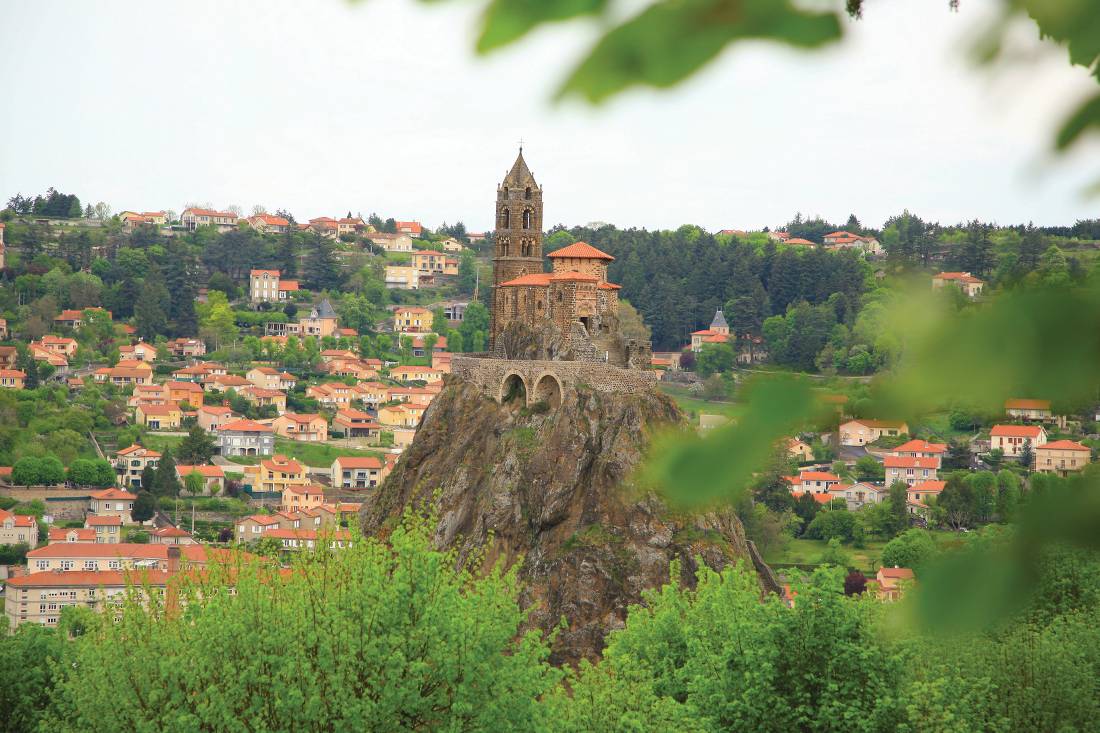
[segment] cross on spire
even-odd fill
[[[518,142],[519,148],[519,152],[522,153],[523,144],[524,142],[522,137],[521,137]]]

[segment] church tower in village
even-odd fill
[[[525,275],[543,272],[543,193],[524,160],[521,147],[514,164],[497,189],[493,266],[494,297],[490,331],[490,349],[492,349],[497,330],[499,301],[497,289],[501,283],[508,282]]]

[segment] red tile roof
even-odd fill
[[[511,286],[549,286],[551,275],[548,273],[531,273],[513,279],[499,284],[500,287]]]
[[[84,522],[90,527],[105,526],[122,526],[122,521],[121,517],[116,515],[112,516],[105,516],[89,515]]]
[[[380,469],[382,465],[381,461],[376,457],[360,457],[340,456],[333,461],[339,461],[342,469],[353,468]]]
[[[941,272],[933,276],[933,279],[950,280],[967,283],[983,283],[983,281],[973,276],[968,272]]]
[[[915,484],[907,490],[911,492],[928,493],[938,493],[942,492],[946,484],[946,481],[940,480],[930,480]]]
[[[815,481],[838,482],[840,481],[840,477],[828,472],[807,471],[800,474],[798,478],[799,481]]]
[[[218,431],[235,432],[273,432],[273,428],[251,420],[246,419],[242,419],[226,423],[217,428]]]
[[[136,495],[122,489],[113,487],[101,491],[90,494],[91,498],[98,500],[136,500]]]
[[[1049,449],[1079,451],[1091,452],[1090,448],[1077,442],[1065,439],[1056,441],[1049,442],[1037,447],[1036,450],[1045,450]]]
[[[1051,410],[1051,402],[1048,400],[1032,399],[1010,399],[1005,402],[1005,409]]]
[[[177,473],[181,476],[186,476],[193,472],[197,472],[205,478],[224,478],[224,472],[222,467],[214,465],[181,465],[176,466]]]
[[[615,258],[585,242],[580,241],[548,254],[550,258],[604,259],[612,262]]]
[[[914,452],[937,453],[945,453],[948,445],[939,443],[931,443],[923,440],[913,439],[893,449],[895,453]]]
[[[994,425],[991,431],[991,436],[1002,437],[1038,438],[1043,430],[1042,426],[1012,425]]]

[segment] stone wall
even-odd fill
[[[652,390],[656,383],[656,375],[649,370],[625,369],[598,362],[533,360],[509,360],[466,354],[452,358],[452,375],[476,386],[487,396],[500,403],[517,382],[522,385],[529,405],[544,400],[555,406],[553,395],[557,392],[557,402],[574,393],[580,384],[599,392],[634,394]]]

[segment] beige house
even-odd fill
[[[317,508],[324,503],[324,495],[322,486],[304,484],[288,485],[283,491],[280,509],[284,511],[296,511]]]
[[[1026,399],[1010,399],[1005,402],[1005,410],[1007,417],[1024,420],[1048,421],[1054,419],[1050,400]]]
[[[357,489],[372,488],[378,486],[382,480],[383,462],[376,457],[337,457],[331,465],[331,479],[333,487]]]
[[[285,233],[289,230],[290,223],[286,218],[268,214],[257,214],[246,219],[247,223],[254,229],[262,233]]]
[[[109,544],[89,543],[58,543],[31,550],[27,555],[27,572],[32,575],[57,572],[119,570],[140,566],[146,566],[163,571],[169,569],[169,553],[164,545],[128,543]],[[193,545],[183,549],[180,559],[194,565],[205,565],[207,555],[205,546]]]
[[[274,492],[283,493],[290,487],[304,486],[307,482],[305,466],[281,454],[276,454],[270,459],[261,461],[258,467],[258,488],[265,492]]]
[[[6,545],[25,544],[33,547],[38,541],[38,529],[36,517],[32,515],[17,515],[0,508],[0,545]]]
[[[185,338],[181,337],[167,341],[166,346],[173,355],[178,358],[192,358],[204,355],[206,351],[205,343],[201,339],[193,338]]]
[[[169,404],[139,405],[135,408],[135,423],[147,426],[152,430],[175,430],[180,427],[182,420],[182,413],[179,407],[174,402]]]
[[[237,420],[241,417],[235,413],[227,406],[204,406],[197,408],[197,424],[208,432],[214,432],[217,428],[226,423]]]
[[[116,452],[115,466],[117,483],[121,486],[133,488],[140,488],[141,474],[147,465],[151,465],[155,468],[161,457],[160,452],[135,444]]]
[[[286,412],[275,419],[273,424],[276,434],[296,441],[311,442],[325,442],[328,438],[328,429],[327,422],[324,416],[317,414],[301,414]]]
[[[940,458],[887,455],[883,460],[885,471],[885,484],[889,486],[896,482],[903,482],[911,486],[917,483],[937,480],[940,463]]]
[[[790,438],[787,443],[788,449],[788,455],[795,460],[799,462],[806,462],[814,460],[813,450],[811,446],[802,440],[795,438]]]
[[[894,437],[908,433],[909,428],[905,422],[864,419],[847,421],[839,426],[840,445],[849,446],[862,446],[872,443],[885,436]]]
[[[384,278],[385,284],[388,289],[397,289],[404,290],[419,289],[420,285],[420,272],[415,266],[395,265],[387,265],[385,268]]]
[[[231,212],[221,212],[213,210],[198,208],[186,208],[180,216],[180,223],[189,231],[194,231],[201,226],[213,226],[220,232],[227,232],[237,228],[238,216]]]
[[[970,272],[941,272],[933,276],[932,281],[932,286],[933,290],[941,289],[947,285],[952,285],[961,289],[963,293],[972,298],[976,297],[981,294],[984,286],[984,281],[972,276]]]
[[[1071,440],[1057,440],[1040,446],[1035,449],[1034,471],[1051,472],[1064,476],[1081,470],[1091,462],[1091,450],[1086,446]]]
[[[908,568],[889,568],[883,567],[878,570],[876,577],[879,598],[883,600],[896,600],[900,599],[905,588],[915,582],[914,572]]]
[[[156,361],[156,348],[145,342],[138,342],[132,345],[126,345],[119,347],[120,359],[131,360],[137,360],[149,363]]]
[[[282,390],[293,389],[298,379],[291,374],[268,367],[255,367],[246,373],[246,379],[257,387],[274,390]]]
[[[324,407],[336,409],[342,409],[348,407],[354,398],[354,391],[352,387],[342,383],[332,382],[319,385],[312,385],[306,388],[306,396],[316,400]]]
[[[117,488],[109,488],[90,495],[89,513],[101,517],[111,516],[118,517],[124,525],[132,523],[131,514],[136,496],[130,492]]]
[[[427,366],[399,366],[391,369],[389,376],[394,379],[404,382],[417,381],[422,381],[428,383],[432,383],[441,382],[444,374],[440,371]]]
[[[413,252],[413,238],[407,234],[374,232],[368,235],[368,239],[375,245],[381,247],[388,252]]]
[[[30,623],[50,627],[57,626],[62,610],[67,607],[90,608],[100,613],[111,604],[126,597],[127,589],[136,583],[140,587],[165,588],[169,574],[164,571],[143,569],[132,574],[121,570],[101,571],[73,571],[54,573],[41,572],[8,579],[5,609],[9,628],[13,631],[22,625]]]
[[[423,413],[423,407],[406,403],[401,404],[384,406],[378,409],[377,414],[379,422],[386,426],[416,428]]]
[[[394,331],[405,333],[425,333],[431,331],[433,322],[433,314],[430,309],[417,306],[400,306],[394,309],[393,324]]]
[[[284,392],[276,389],[266,389],[249,385],[238,389],[239,394],[245,398],[248,402],[258,407],[268,406],[269,405],[273,406],[278,414],[285,412],[286,408],[286,396]]]
[[[85,520],[85,527],[94,530],[97,543],[104,544],[118,544],[121,540],[122,519],[118,516],[104,516],[88,515]]]
[[[15,369],[0,369],[0,388],[17,389],[24,389],[26,375],[23,371]]]
[[[293,299],[293,293],[299,290],[298,280],[282,280],[280,270],[252,269],[250,273],[249,291],[251,303],[270,302],[284,302]]]
[[[1001,449],[1005,456],[1018,457],[1027,443],[1034,450],[1047,443],[1047,433],[1041,425],[995,425],[991,430],[991,449]]]

